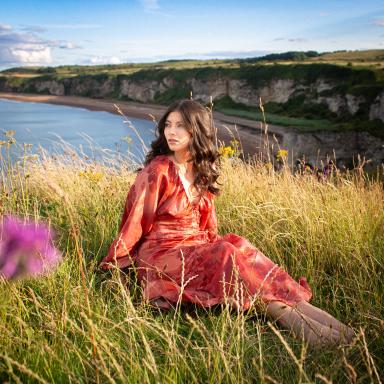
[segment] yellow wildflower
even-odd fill
[[[99,172],[86,171],[82,171],[77,174],[81,177],[85,177],[86,178],[92,182],[96,183],[100,181],[103,178],[104,174]]]
[[[229,146],[223,146],[219,148],[219,152],[222,157],[229,158],[233,157],[235,154],[235,150]]]
[[[277,153],[276,158],[279,160],[283,160],[287,158],[288,154],[288,150],[282,149],[280,149]]]
[[[121,140],[127,142],[129,144],[131,144],[133,140],[132,137],[128,136],[123,136]]]

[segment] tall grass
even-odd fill
[[[245,164],[241,162],[224,160],[221,180],[222,192],[216,203],[221,234],[234,232],[247,238],[294,277],[307,276],[314,292],[313,303],[354,327],[357,336],[352,345],[324,350],[311,350],[272,323],[255,309],[245,312],[237,312],[225,304],[209,309],[182,306],[167,312],[152,308],[141,300],[141,293],[133,271],[124,276],[130,284],[125,285],[117,271],[101,272],[97,267],[116,233],[127,191],[134,178],[128,163],[118,163],[114,167],[93,163],[75,156],[25,160],[19,164],[3,162],[1,190],[1,215],[10,213],[49,221],[57,232],[56,244],[64,254],[64,261],[54,273],[38,279],[14,282],[0,281],[1,296],[0,313],[0,380],[18,383],[32,382],[129,383],[157,382],[172,383],[238,383],[379,382],[384,373],[383,349],[384,313],[383,259],[384,251],[384,193],[381,181],[369,180],[361,173],[352,173],[320,182],[311,176],[294,176],[286,169],[277,173],[261,164]]]

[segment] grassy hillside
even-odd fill
[[[205,67],[230,66],[236,64],[231,60],[171,60],[161,62],[151,63],[98,65],[86,66],[74,65],[51,67],[17,67],[0,72],[8,76],[15,76],[19,77],[28,76],[39,76],[43,74],[55,74],[63,76],[92,75],[90,74],[111,74],[115,75],[120,74],[130,74],[141,70],[174,69],[192,68]]]
[[[362,63],[367,65],[379,63],[383,66],[384,58],[384,50],[369,50],[361,51],[355,50],[357,51],[342,51],[324,54],[319,57],[312,58],[312,61],[320,61],[324,62],[335,61],[342,63],[342,62],[360,64]]]
[[[129,74],[140,70],[163,69],[176,69],[206,67],[219,68],[238,68],[245,63],[258,63],[271,64],[275,63],[290,64],[293,62],[310,63],[316,62],[343,65],[356,65],[368,67],[372,69],[381,69],[384,65],[384,50],[366,50],[364,51],[341,51],[330,53],[319,53],[312,51],[306,53],[298,52],[291,52],[246,59],[206,60],[170,60],[152,63],[132,63],[113,65],[97,65],[87,66],[71,65],[52,67],[17,67],[2,71],[2,74],[8,76],[39,76],[43,74],[55,74],[65,76],[75,76],[81,74],[96,74],[100,73],[121,74]]]
[[[133,272],[127,276],[130,283],[127,291],[116,273],[102,273],[97,267],[116,233],[127,190],[134,177],[129,170],[129,164],[120,161],[112,167],[90,163],[78,156],[49,158],[39,161],[27,154],[16,167],[7,165],[6,146],[2,146],[2,168],[0,190],[0,213],[47,220],[56,229],[58,246],[64,254],[64,261],[55,273],[38,279],[11,283],[0,280],[2,303],[0,307],[0,382],[65,382],[140,383],[144,382],[183,383],[219,382],[232,383],[314,383],[324,382],[347,383],[377,383],[384,374],[383,346],[384,300],[383,270],[384,256],[384,196],[381,182],[367,179],[357,170],[345,175],[337,174],[321,182],[312,176],[295,176],[288,172],[276,173],[263,163],[250,165],[225,160],[222,172],[222,195],[216,200],[220,234],[231,232],[244,236],[296,278],[306,275],[314,293],[313,303],[354,327],[356,334],[355,342],[348,346],[324,350],[311,350],[266,319],[262,311],[255,308],[245,313],[237,312],[224,305],[209,309],[182,307],[162,313],[144,303]],[[80,273],[85,269],[85,281]]]

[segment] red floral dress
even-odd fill
[[[247,309],[257,300],[267,303],[274,300],[279,300],[291,306],[302,300],[310,301],[311,290],[303,277],[298,283],[245,239],[232,233],[222,236],[217,235],[217,223],[212,193],[206,192],[197,204],[193,204],[189,199],[175,165],[169,157],[162,155],[157,157],[139,173],[128,194],[118,236],[111,245],[108,254],[102,261],[101,268],[128,267],[133,261],[138,272],[138,276],[143,285],[143,292],[146,299],[164,298],[171,302],[192,302],[204,306],[209,306],[223,302],[227,299],[243,309]]]

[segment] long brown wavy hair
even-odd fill
[[[194,186],[201,192],[207,190],[214,194],[218,194],[217,179],[219,175],[219,154],[215,144],[215,133],[210,111],[198,102],[187,99],[183,99],[172,104],[158,122],[157,127],[157,138],[151,144],[151,149],[146,156],[145,165],[149,164],[157,155],[169,155],[174,153],[169,148],[164,133],[165,123],[169,114],[176,111],[181,114],[186,128],[191,135],[192,139],[189,144],[190,160],[193,164],[193,170],[195,175]]]

